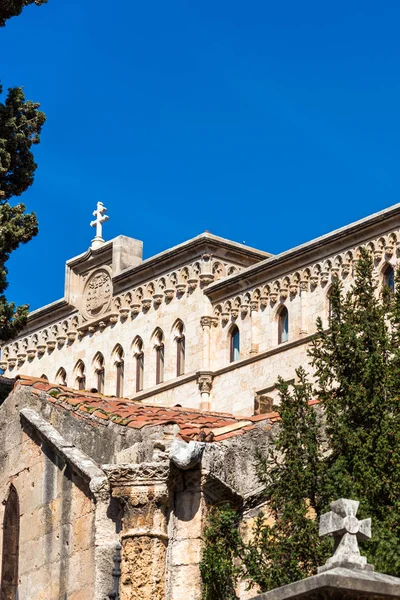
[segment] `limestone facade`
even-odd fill
[[[274,399],[274,387],[278,374],[291,381],[299,364],[307,367],[307,347],[314,332],[317,316],[328,326],[330,285],[333,277],[339,277],[347,288],[353,280],[353,268],[361,246],[367,246],[373,254],[377,278],[383,281],[397,264],[400,240],[400,204],[395,206],[296,248],[275,256],[206,233],[153,257],[142,261],[142,243],[122,235],[67,262],[64,299],[32,312],[26,329],[19,337],[3,346],[1,365],[8,377],[23,373],[78,387],[99,389],[107,394],[123,396],[164,406],[178,405],[248,415]],[[283,317],[287,309],[287,322]]]

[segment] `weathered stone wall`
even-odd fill
[[[10,482],[14,485],[19,497],[20,510],[19,573],[19,597],[31,600],[55,600],[67,598],[71,600],[85,600],[94,596],[94,504],[87,486],[69,467],[59,459],[52,449],[34,438],[34,433],[22,431],[17,406],[7,406],[7,400],[1,411],[0,444],[0,498],[5,499]],[[7,551],[7,540],[3,540],[1,528],[0,541],[0,551]],[[0,522],[3,522],[4,505],[0,504]]]

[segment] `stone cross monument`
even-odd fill
[[[104,214],[107,210],[107,209],[102,202],[97,202],[97,210],[93,211],[93,215],[97,218],[89,224],[91,225],[89,226],[96,227],[96,235],[92,241],[91,249],[96,249],[100,247],[104,244],[104,240],[102,236],[102,224],[110,218]]]
[[[372,565],[368,565],[366,558],[361,556],[358,546],[358,541],[369,539],[371,535],[371,519],[358,520],[356,516],[359,502],[347,499],[341,499],[331,503],[331,511],[321,516],[319,531],[320,536],[327,535],[333,536],[335,543],[333,556],[329,558],[324,566],[319,568],[317,574],[256,596],[251,600],[400,600],[400,578],[374,572]]]
[[[371,519],[358,520],[356,516],[359,505],[358,501],[346,499],[341,499],[331,503],[331,511],[321,516],[319,528],[319,536],[329,535],[333,536],[335,543],[333,556],[329,558],[324,566],[318,568],[319,573],[335,567],[352,568],[373,570],[373,566],[367,564],[367,559],[361,555],[358,546],[358,541],[363,541],[371,538]]]

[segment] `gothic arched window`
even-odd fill
[[[288,341],[289,337],[289,317],[287,308],[285,306],[279,311],[278,324],[278,344]]]
[[[124,352],[121,346],[117,345],[114,351],[114,360],[116,375],[116,397],[123,397],[124,379]]]
[[[67,386],[67,378],[65,369],[61,367],[58,371],[56,375],[56,383],[60,385]]]
[[[76,365],[74,369],[75,379],[75,387],[80,390],[84,390],[86,387],[86,381],[85,366],[82,360],[79,360]]]
[[[18,573],[19,551],[19,539],[20,517],[19,499],[15,487],[11,485],[5,504],[5,508],[3,524],[3,537],[2,560],[1,583],[0,594],[1,600],[16,600],[18,597]]]
[[[183,375],[185,371],[185,342],[184,327],[183,323],[179,320],[176,325],[174,329],[175,333],[176,349],[176,372],[177,376]]]
[[[105,373],[105,365],[104,356],[99,352],[95,355],[94,364],[94,368],[97,382],[96,383],[96,388],[99,393],[104,393]]]
[[[394,292],[395,284],[395,273],[393,268],[389,263],[384,270],[383,273],[383,282],[386,287],[392,292]]]
[[[238,361],[240,357],[240,333],[237,325],[234,325],[230,332],[230,362]]]
[[[135,387],[137,393],[143,390],[144,376],[144,359],[143,342],[141,338],[137,337],[134,343],[134,355],[136,363],[136,373],[135,377],[136,381],[136,385]]]
[[[162,383],[164,380],[164,373],[165,355],[164,336],[162,330],[158,329],[155,334],[154,337],[155,344],[154,345],[155,350],[156,366],[156,384]]]

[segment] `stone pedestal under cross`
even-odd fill
[[[104,244],[104,240],[102,236],[102,224],[110,218],[104,214],[107,210],[107,209],[102,202],[97,202],[97,210],[93,211],[93,215],[97,218],[89,224],[91,225],[89,226],[96,227],[96,235],[92,241],[92,250],[100,247]]]
[[[332,535],[335,539],[334,555],[319,569],[317,574],[256,596],[251,600],[400,600],[400,578],[395,577],[375,572],[372,566],[367,564],[366,558],[361,556],[358,547],[358,541],[367,539],[371,537],[371,519],[358,520],[356,516],[359,503],[353,500],[341,499],[331,503],[331,512],[321,516],[319,535]]]
[[[319,530],[319,536],[331,535],[335,538],[334,552],[333,556],[329,558],[324,566],[318,568],[318,572],[320,573],[333,568],[338,567],[368,570],[373,570],[373,566],[368,564],[366,558],[360,555],[358,542],[371,538],[371,519],[358,520],[356,516],[359,504],[357,500],[341,499],[331,503],[331,511],[321,516]]]

